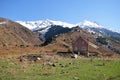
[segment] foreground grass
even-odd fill
[[[85,58],[73,59],[67,58],[63,58],[59,60],[50,61],[52,62],[56,65],[54,66],[47,65],[43,66],[43,62],[31,63],[26,63],[28,62],[22,63],[15,61],[17,59],[11,58],[9,59],[0,59],[0,80],[120,80],[120,60],[111,60],[97,59]]]

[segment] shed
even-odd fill
[[[80,36],[79,37],[73,40],[72,43],[73,52],[78,54],[79,55],[89,56],[92,55],[97,55],[101,53],[97,50],[99,47],[91,42],[88,42],[90,41],[83,38]]]
[[[73,52],[76,53],[82,54],[87,56],[88,54],[88,41],[84,39],[83,39],[80,35],[77,39],[72,41]]]

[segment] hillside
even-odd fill
[[[17,46],[32,45],[37,45],[41,43],[41,42],[34,33],[30,30],[23,26],[18,23],[12,21],[4,18],[0,18],[0,47],[3,47],[8,46],[6,47],[13,46]]]
[[[90,44],[89,49],[90,55],[93,55],[97,53],[99,56],[105,56],[114,57],[115,55],[119,55],[117,54],[116,53],[116,52],[108,48],[104,45],[101,44],[96,41],[95,35],[89,32],[88,31],[78,27],[71,29],[74,31],[70,31],[70,32],[58,35],[53,38],[52,39],[50,43],[48,45],[44,46],[44,50],[42,50],[50,53],[53,52],[71,52],[72,50],[72,40],[76,39],[79,35],[80,36],[84,39],[86,40],[92,44],[91,46]],[[112,41],[110,41],[110,44],[114,45],[118,45],[116,46],[113,47],[118,49],[119,46],[120,48],[120,45]],[[94,48],[92,45],[94,45],[98,46],[98,48]]]

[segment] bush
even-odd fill
[[[70,48],[68,48],[68,52],[71,52]]]
[[[98,37],[97,39],[96,37],[96,41],[102,44],[107,45],[108,44],[107,39],[102,37]]]
[[[51,51],[56,52],[57,52],[57,49],[54,49]]]
[[[42,44],[39,46],[45,46],[51,43],[53,42],[51,41],[55,41],[55,37],[50,37],[52,38],[49,38]]]
[[[20,47],[24,47],[23,43],[22,45],[21,43]]]

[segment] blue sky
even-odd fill
[[[45,19],[58,20],[74,24],[77,23],[81,22],[85,20],[95,21],[102,25],[107,27],[108,28],[112,28],[116,30],[120,31],[120,0],[0,0],[0,4],[1,8],[0,13],[0,17],[8,18],[15,21],[18,20],[25,20],[23,21],[32,20],[43,20]]]

